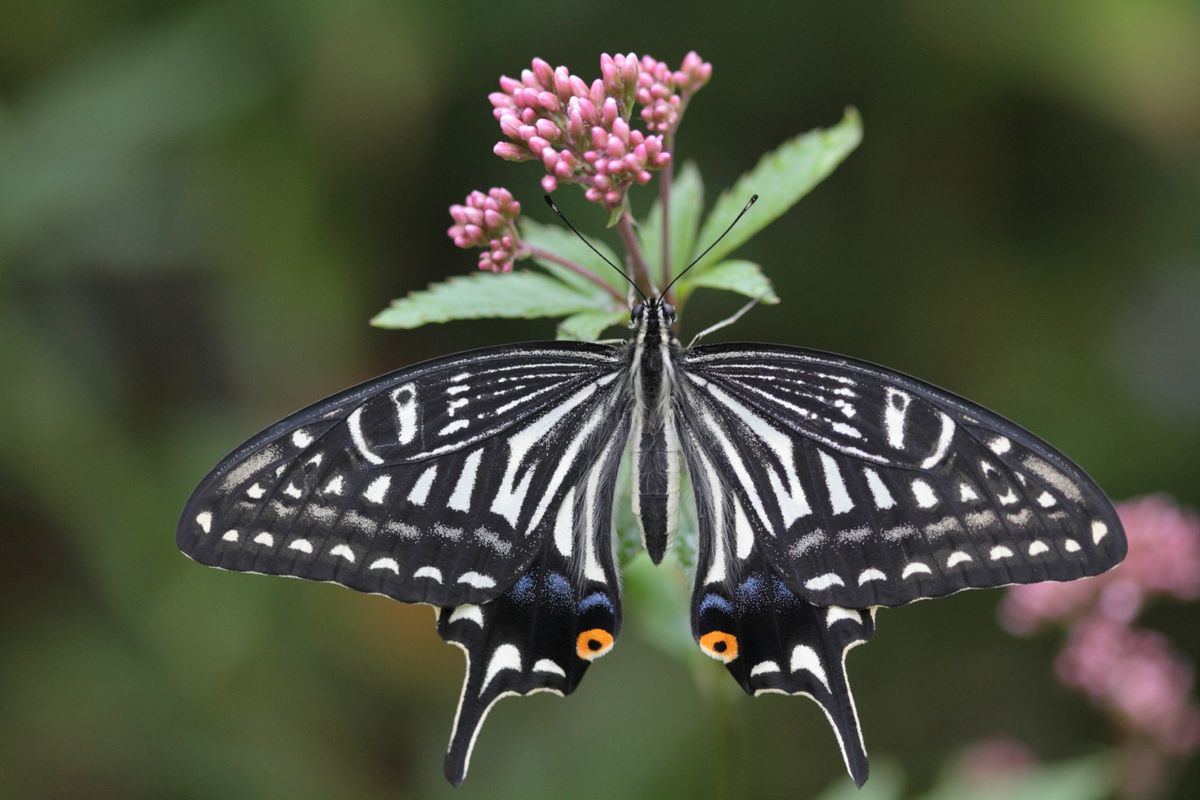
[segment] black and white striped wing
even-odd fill
[[[550,540],[566,549],[579,526],[592,467],[602,451],[622,448],[630,410],[615,350],[597,345],[548,343],[487,349],[423,363],[370,381],[294,414],[251,439],[218,464],[189,499],[177,530],[177,545],[187,556],[213,567],[334,582],[356,590],[443,607],[485,603],[509,589]],[[602,574],[595,547],[608,548],[609,531],[595,529],[593,538],[570,550],[579,574]]]
[[[870,639],[875,629],[874,610],[816,607],[792,590],[767,560],[764,548],[753,546],[753,535],[742,512],[734,482],[724,479],[711,453],[713,443],[695,426],[688,426],[681,441],[695,495],[700,534],[692,602],[692,631],[703,653],[723,662],[727,669],[748,694],[779,693],[808,696],[823,708],[838,742],[847,770],[859,787],[868,779],[868,759],[845,666],[846,652]]]
[[[758,550],[794,592],[816,605],[863,609],[878,605],[893,606],[968,589],[1050,580],[1063,581],[1101,573],[1121,562],[1127,549],[1123,529],[1109,500],[1085,473],[1048,444],[990,411],[930,385],[885,368],[834,355],[794,348],[754,344],[699,347],[685,352],[679,366],[677,411],[680,427],[705,443],[705,452],[732,489],[731,521],[722,540],[714,543],[736,562]]]

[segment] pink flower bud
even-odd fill
[[[506,114],[500,118],[500,128],[503,134],[513,140],[521,140],[521,126],[520,122],[516,116],[512,114]]]
[[[537,95],[537,99],[540,106],[547,111],[553,112],[557,112],[561,107],[560,101],[557,95],[549,91],[542,91]]]
[[[538,135],[550,141],[558,140],[562,136],[562,132],[558,126],[551,120],[542,118],[537,121],[535,126]]]
[[[553,172],[558,162],[559,158],[553,147],[547,146],[542,150],[541,155],[545,168],[549,171]]]
[[[601,121],[605,127],[611,127],[615,121],[619,116],[619,108],[615,99],[608,97],[602,102]]]
[[[630,127],[624,119],[617,117],[612,123],[612,131],[615,137],[619,137],[622,143],[630,141]]]
[[[510,142],[502,142],[497,143],[493,149],[494,154],[505,160],[512,161],[522,161],[528,159],[528,152],[517,145]]]
[[[553,193],[558,187],[558,183],[556,179],[553,175],[545,175],[541,180],[541,186],[546,193]]]
[[[506,109],[512,107],[512,101],[510,95],[502,92],[493,92],[488,95],[488,99],[492,106],[497,109]]]
[[[623,141],[619,138],[615,136],[611,136],[608,140],[606,150],[607,154],[612,158],[619,158],[625,155],[625,146]]]
[[[587,83],[577,76],[572,75],[570,78],[571,91],[572,95],[576,97],[585,98],[589,96],[589,88]]]
[[[542,87],[549,87],[554,85],[554,70],[547,62],[540,58],[535,57],[532,61],[533,73]]]
[[[554,81],[553,85],[555,91],[564,103],[568,101],[574,93],[573,91],[569,72],[565,66],[560,66],[554,70]]]
[[[585,198],[593,202],[598,202],[602,201],[604,196],[602,192],[595,188],[588,188],[585,192]]]
[[[540,88],[536,77],[531,69],[524,69],[521,73],[521,82],[525,87],[535,89]]]
[[[502,76],[499,80],[499,84],[503,92],[511,94],[521,87],[521,82],[507,76]]]
[[[484,213],[484,221],[487,228],[493,229],[498,227],[504,223],[503,217],[495,210],[488,209]]]
[[[649,182],[652,177],[649,171],[642,170],[637,173],[636,180],[637,184],[643,185]]]

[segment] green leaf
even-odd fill
[[[777,304],[779,300],[771,283],[757,263],[743,260],[727,260],[719,263],[698,274],[694,270],[682,279],[675,287],[681,304],[694,289],[702,287],[720,289],[736,292],[745,296],[761,298],[761,302],[767,304]]]
[[[693,252],[703,206],[703,184],[699,170],[693,162],[687,162],[672,183],[670,211],[670,229],[671,275],[675,274],[687,264]],[[651,267],[655,280],[660,282],[662,256],[662,213],[661,202],[656,202],[643,223],[639,227],[639,237],[644,255]]]
[[[693,271],[698,272],[706,270],[785,212],[820,182],[857,147],[863,137],[859,114],[852,108],[847,110],[841,122],[832,128],[814,130],[791,139],[772,152],[765,154],[755,167],[741,177],[732,189],[723,193],[708,216],[696,240],[698,249],[715,240],[735,218],[755,192],[760,196],[756,205],[705,258]]]
[[[626,311],[589,311],[576,314],[568,317],[559,323],[557,330],[557,338],[566,340],[591,341],[598,339],[601,333],[609,327],[627,322],[630,314]]]
[[[371,320],[371,324],[379,327],[412,329],[427,324],[459,319],[500,318],[532,318],[565,316],[595,309],[596,298],[583,294],[558,279],[533,271],[521,270],[506,274],[483,272],[454,277],[396,300]]]
[[[568,230],[560,226],[544,225],[528,218],[522,218],[519,226],[522,239],[525,243],[549,252],[587,268],[597,274],[600,278],[623,294],[627,285],[621,276],[592,252],[581,240]],[[568,284],[605,301],[611,305],[612,299],[591,281],[575,272],[547,259],[535,257],[534,261]],[[615,264],[621,263],[617,256],[603,242],[593,241],[594,246]]]

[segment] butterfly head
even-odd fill
[[[643,325],[653,324],[657,327],[664,327],[669,329],[676,321],[676,310],[672,304],[664,302],[660,297],[645,302],[636,304],[631,311],[630,318],[630,328],[637,328]]]

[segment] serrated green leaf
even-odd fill
[[[779,300],[770,281],[757,263],[743,260],[727,260],[719,263],[698,274],[694,270],[681,279],[675,288],[681,304],[695,288],[705,287],[731,291],[749,297],[759,297],[764,304],[777,304]]]
[[[595,297],[582,293],[553,277],[529,270],[521,270],[506,274],[483,272],[454,277],[393,301],[390,307],[379,313],[371,320],[371,324],[379,327],[412,329],[426,324],[461,319],[497,318],[533,318],[565,316],[595,309]]]
[[[755,167],[740,178],[732,189],[723,193],[708,216],[696,240],[698,249],[715,240],[735,218],[755,192],[760,196],[756,205],[705,258],[693,271],[702,273],[784,213],[822,180],[857,147],[862,137],[861,120],[853,108],[847,110],[841,122],[831,128],[814,130],[791,139],[772,152],[765,154]]]
[[[545,225],[523,217],[519,224],[521,236],[524,242],[578,264],[592,271],[606,283],[624,294],[627,284],[622,277],[592,252],[581,240],[568,230],[559,226]],[[534,261],[565,282],[608,303],[613,299],[587,278],[550,260],[536,257]],[[594,246],[615,264],[621,263],[611,249],[602,242],[592,241]]]
[[[568,317],[559,323],[557,330],[557,338],[565,340],[588,341],[595,341],[603,331],[609,327],[627,322],[629,317],[628,312],[623,310],[611,311],[589,311],[576,314]]]
[[[693,162],[687,162],[672,182],[670,217],[671,236],[670,240],[671,274],[675,274],[689,262],[693,250],[703,208],[703,184],[699,170]],[[656,202],[638,231],[643,252],[652,269],[656,281],[660,281],[662,272],[662,211],[661,202]]]

